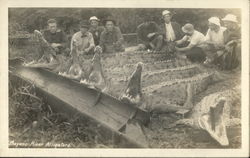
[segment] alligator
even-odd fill
[[[240,94],[240,86],[235,86],[233,88],[218,92],[210,94],[210,95],[204,97],[200,102],[196,104],[192,110],[189,118],[182,119],[177,121],[173,124],[171,126],[179,125],[182,124],[207,131],[213,139],[215,139],[220,145],[224,146],[228,146],[229,144],[228,138],[227,135],[226,127],[230,127],[235,126],[241,124],[241,119],[239,118],[233,118],[231,115],[232,110],[231,110],[234,105],[240,102],[241,95]]]

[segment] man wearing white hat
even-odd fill
[[[100,40],[100,36],[101,34],[104,30],[104,26],[99,26],[99,24],[100,20],[95,16],[91,16],[89,20],[90,24],[89,32],[92,33],[94,40],[95,45],[98,45]]]
[[[202,47],[203,45],[205,40],[205,36],[201,33],[196,30],[195,30],[193,25],[189,23],[187,23],[182,27],[182,31],[186,34],[185,35],[182,39],[175,42],[176,44],[176,48],[175,46],[176,51],[181,53],[183,54],[193,62],[203,62],[205,59],[205,54],[203,51]],[[188,46],[181,47],[181,45],[186,45]]]
[[[227,69],[228,70],[236,68],[240,63],[241,59],[241,32],[240,28],[238,24],[237,18],[235,15],[231,14],[227,14],[222,20],[223,20],[224,24],[227,29],[224,33],[225,51],[225,52],[222,57],[222,64],[221,64],[223,69]]]
[[[170,11],[166,10],[165,9],[162,13],[162,17],[164,21],[164,25],[163,23],[160,27],[161,29],[161,33],[163,36],[165,47],[163,48],[166,48],[168,52],[172,52],[174,50],[171,50],[171,43],[172,45],[174,41],[179,40],[184,36],[183,31],[182,33],[181,27],[177,22],[173,22],[171,21],[172,17],[172,13]]]
[[[218,17],[212,17],[208,19],[209,24],[208,25],[209,28],[206,35],[205,39],[205,43],[207,44],[206,48],[204,48],[207,55],[207,58],[205,62],[203,63],[207,64],[212,63],[215,59],[223,54],[224,50],[224,32],[226,29],[225,27],[221,27],[220,20]]]

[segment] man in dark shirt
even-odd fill
[[[67,43],[67,38],[64,32],[61,30],[57,28],[57,23],[55,19],[49,19],[47,23],[48,23],[48,29],[43,32],[43,35],[45,39],[55,51],[58,54],[66,53],[63,51],[65,51]]]
[[[103,32],[105,28],[103,26],[99,26],[99,24],[100,20],[95,16],[91,16],[93,17],[90,17],[89,21],[90,23],[90,27],[88,31],[93,34],[91,35],[93,36],[95,45],[99,45],[100,37],[101,33]]]
[[[175,41],[182,39],[184,35],[183,31],[181,30],[181,26],[176,22],[174,22],[170,19],[172,19],[172,13],[170,11],[166,10],[165,9],[162,13],[162,17],[164,21],[164,23],[160,25],[160,34],[163,35],[163,50],[167,52],[174,52]]]
[[[145,15],[144,20],[144,22],[137,27],[137,33],[139,46],[139,50],[143,50],[150,49],[154,51],[159,51],[162,47],[163,40],[163,36],[159,34],[159,32],[160,30],[158,25],[153,21],[152,22],[152,17],[149,15]]]
[[[99,44],[102,49],[104,53],[124,52],[125,50],[125,48],[123,44],[124,43],[124,39],[119,27],[117,26],[115,26],[115,21],[111,18],[109,18],[104,21],[105,26],[105,30],[101,33],[100,39],[100,43]]]

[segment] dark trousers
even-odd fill
[[[194,47],[188,51],[185,52],[185,54],[190,61],[195,62],[204,62],[206,58],[206,55],[202,49],[198,47]]]
[[[149,42],[149,46],[152,50],[159,51],[161,50],[163,43],[163,36],[161,35],[157,35],[155,36],[154,36],[152,40]]]

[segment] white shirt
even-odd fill
[[[202,45],[203,44],[205,40],[205,36],[201,33],[195,30],[193,34],[190,36],[185,35],[182,40],[183,41],[187,41],[191,43],[189,44],[191,44],[198,47]]]
[[[220,27],[219,31],[217,32],[214,31],[210,29],[208,29],[205,39],[206,41],[210,41],[215,43],[218,44],[223,45],[224,43],[224,39],[223,32],[227,29],[224,27]]]
[[[176,38],[174,31],[172,27],[171,23],[167,23],[169,24],[165,23],[166,35],[167,42],[168,41],[174,41]]]
[[[78,54],[80,52],[87,48],[91,48],[89,47],[93,48],[95,46],[93,37],[91,33],[90,32],[86,32],[84,36],[81,31],[78,32],[76,32],[73,36],[71,42],[71,51],[72,49],[73,42],[75,39],[76,43],[76,50]]]

